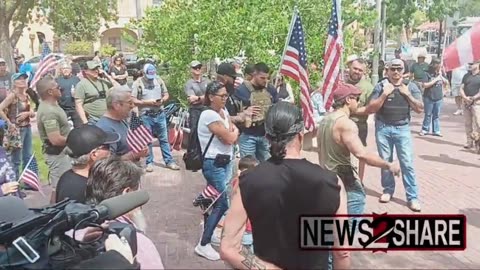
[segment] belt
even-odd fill
[[[156,111],[152,110],[147,110],[146,112],[145,110],[143,114],[149,116],[156,116],[161,113],[165,111],[164,110],[160,110]]]

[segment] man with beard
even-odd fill
[[[353,85],[347,84],[340,84],[334,94],[334,111],[326,116],[321,122],[318,128],[318,153],[320,166],[337,174],[342,180],[347,193],[348,209],[348,214],[363,214],[365,203],[365,192],[359,180],[358,172],[351,160],[351,154],[364,163],[390,171],[394,174],[398,174],[400,170],[398,164],[385,161],[376,154],[368,152],[359,137],[357,125],[349,117],[356,112],[362,91]]]
[[[139,167],[134,163],[130,161],[124,161],[116,157],[111,157],[96,162],[90,171],[87,183],[86,194],[86,198],[87,202],[96,205],[105,200],[120,195],[138,190],[140,187],[141,178],[143,177],[143,169]],[[142,269],[164,269],[161,257],[152,241],[146,236],[145,232],[147,228],[145,218],[141,208],[137,208],[116,219],[116,221],[132,225],[137,229],[137,252],[136,261],[140,264]]]
[[[76,76],[72,74],[72,68],[70,64],[64,63],[61,68],[61,74],[56,80],[60,88],[62,95],[59,101],[59,105],[60,105],[67,115],[73,121],[74,127],[78,127],[82,125],[82,121],[75,108],[75,101],[73,96],[76,85],[80,82],[80,79]]]
[[[373,86],[368,80],[364,79],[365,71],[366,73],[367,64],[365,60],[358,58],[353,60],[349,63],[348,76],[347,83],[351,84],[355,86],[360,89],[362,93],[359,98],[358,107],[362,107],[368,105],[368,100],[373,90]],[[367,145],[368,125],[367,121],[368,119],[368,115],[358,115],[353,112],[350,119],[356,123],[358,130],[358,134],[362,143],[366,147]],[[359,175],[360,179],[363,183],[365,169],[365,163],[362,159],[359,162]]]
[[[72,163],[72,169],[65,172],[59,179],[56,189],[56,203],[67,198],[75,200],[80,203],[85,203],[85,193],[89,171],[93,164],[98,160],[106,158],[110,156],[110,145],[120,141],[120,136],[118,133],[106,132],[96,126],[90,125],[84,125],[74,129],[69,134],[66,141],[67,145],[66,153],[70,156]]]

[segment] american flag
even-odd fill
[[[131,150],[135,152],[139,152],[145,148],[149,144],[155,139],[149,129],[144,125],[141,119],[137,116],[135,112],[131,112],[130,125],[127,135],[127,143]]]
[[[33,189],[42,193],[39,177],[39,171],[37,162],[35,157],[34,154],[33,154],[29,161],[27,166],[24,170],[20,177],[19,182],[22,181]]]
[[[341,14],[341,0],[333,0],[332,12],[329,24],[328,35],[325,48],[323,76],[324,82],[322,93],[324,97],[325,108],[328,112],[333,102],[333,93],[336,89],[340,78],[340,62],[343,48],[342,45]]]
[[[465,65],[468,63],[474,62],[480,60],[480,22],[473,26],[461,36],[456,40],[449,47],[445,49],[443,59],[445,71],[449,71]]]
[[[53,54],[52,53],[46,41],[45,40],[42,44],[42,51],[41,60],[35,73],[30,85],[33,88],[35,88],[36,83],[41,79],[50,71],[55,68],[58,64],[58,60],[57,60],[55,55]]]
[[[207,185],[207,187],[203,190],[201,195],[205,198],[209,198],[210,199],[215,200],[222,194],[216,190],[212,185]]]
[[[290,28],[290,35],[286,49],[282,61],[280,72],[285,75],[298,82],[301,90],[301,103],[306,130],[310,130],[314,128],[315,124],[313,116],[313,111],[309,92],[310,86],[307,68],[307,55],[305,45],[305,40],[303,28],[300,16],[299,15],[297,9],[295,9]]]
[[[220,198],[223,193],[224,192],[219,192],[216,188],[211,185],[207,185],[203,191],[197,196],[193,202],[194,207],[195,206],[199,206],[202,210],[203,214],[206,214],[212,207],[215,202]]]

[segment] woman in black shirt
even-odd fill
[[[222,259],[237,269],[246,267],[262,269],[280,268],[285,269],[327,269],[329,264],[329,251],[300,250],[299,234],[300,230],[299,221],[301,215],[324,215],[347,214],[346,193],[342,183],[334,173],[325,170],[301,157],[301,150],[304,137],[304,126],[301,111],[293,104],[282,102],[272,106],[266,115],[265,126],[267,137],[271,144],[270,153],[272,157],[267,161],[244,173],[240,178],[239,189],[233,194],[231,205],[225,220],[220,251]],[[254,253],[249,249],[242,246],[241,241],[248,216],[251,222],[253,237]],[[335,268],[345,269],[350,267],[349,253],[345,251],[333,251]]]

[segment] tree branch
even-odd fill
[[[22,0],[15,0],[15,2],[6,10],[5,17],[7,22],[10,22],[12,19],[15,12],[20,6],[22,2]],[[22,8],[24,8],[28,9],[28,4],[26,5],[22,5],[21,9]]]
[[[14,47],[15,47],[18,42],[19,39],[22,35],[24,27],[25,29],[26,23],[22,22],[15,26],[15,27],[11,34],[10,39],[13,48]]]

